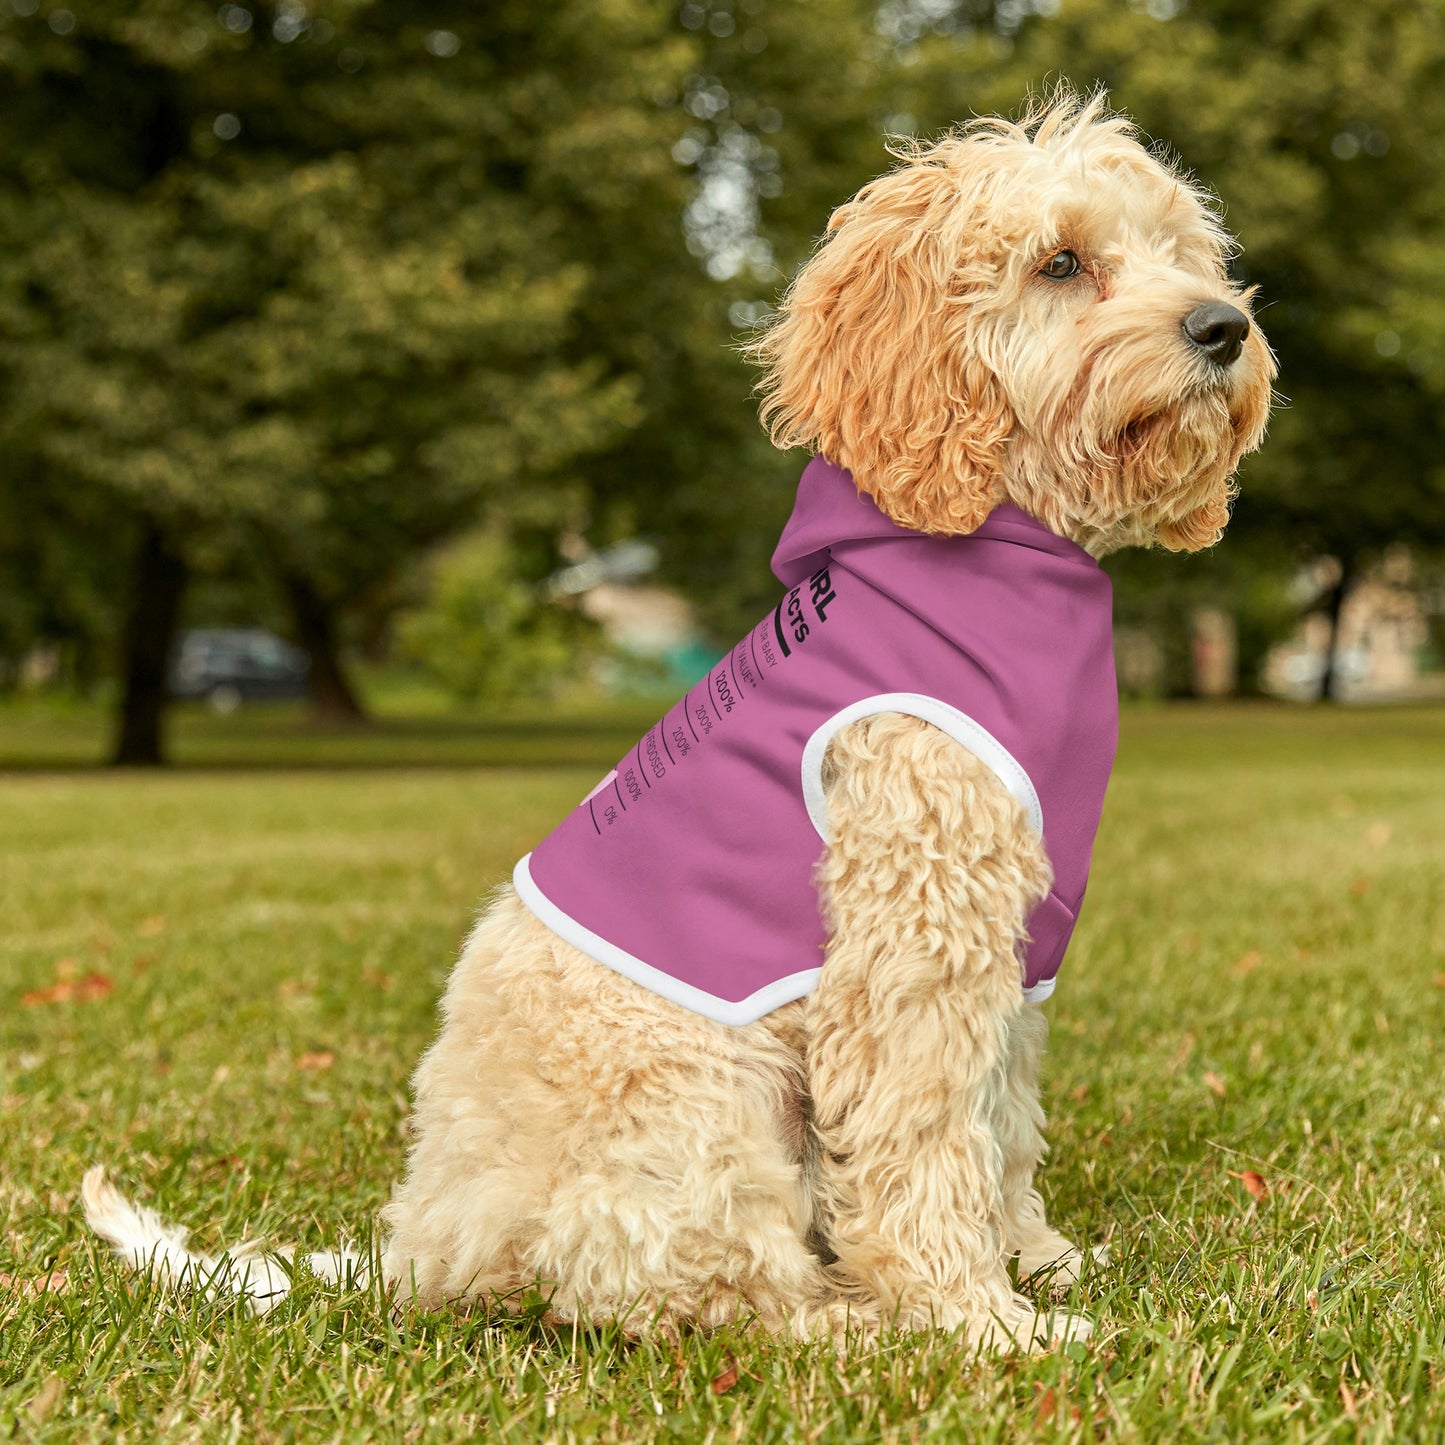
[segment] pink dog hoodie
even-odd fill
[[[961,743],[993,770],[1043,836],[1054,871],[1053,890],[1032,913],[1020,967],[1026,997],[1048,997],[1080,908],[1118,733],[1109,579],[1086,552],[1011,505],[999,506],[973,534],[939,539],[899,527],[858,491],[849,473],[817,457],[804,470],[793,513],[773,558],[773,571],[789,590],[776,607],[655,725],[575,811],[515,867],[518,897],[552,930],[586,954],[678,1004],[726,1024],[744,1025],[815,989],[822,969],[825,933],[813,876],[829,833],[820,771],[828,742],[842,726],[871,714],[895,711],[924,719]]]

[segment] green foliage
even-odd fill
[[[215,7],[207,0],[97,0],[75,10],[0,8],[0,418],[0,652],[14,656],[34,637],[74,638],[100,658],[124,590],[125,550],[151,518],[202,572],[304,574],[324,601],[381,631],[411,559],[485,515],[504,516],[532,565],[565,525],[599,545],[636,532],[663,539],[664,576],[709,598],[708,626],[730,637],[772,590],[765,559],[787,511],[800,458],[777,456],[760,434],[736,342],[779,292],[835,205],[886,164],[882,130],[932,131],[975,112],[1010,108],[1056,75],[1100,84],[1225,197],[1288,397],[1264,453],[1249,462],[1231,541],[1277,574],[1322,551],[1363,561],[1390,540],[1445,549],[1445,265],[1437,238],[1445,211],[1445,0],[1335,0],[1001,3],[990,0],[518,0],[424,11],[402,0]],[[1118,571],[1141,606],[1165,581],[1167,561]],[[1205,592],[1238,602],[1228,565]]]
[[[481,505],[519,500],[554,526],[577,511],[576,463],[640,423],[639,378],[593,342],[583,301],[597,285],[588,214],[610,209],[622,230],[676,232],[686,180],[667,154],[679,124],[650,100],[658,85],[680,86],[691,52],[659,4],[571,0],[568,4],[482,6],[445,22],[389,0],[260,11],[171,0],[99,1],[66,30],[40,14],[0,16],[0,82],[9,90],[0,126],[0,370],[0,444],[42,493],[95,497],[91,508],[157,517],[197,565],[226,568],[239,553],[303,575],[333,605],[381,593],[416,551],[468,523]]]
[[[493,531],[474,533],[458,541],[432,561],[426,600],[398,617],[398,634],[403,651],[460,701],[505,701],[551,694],[562,682],[575,678],[595,646],[595,631],[575,609],[566,610],[543,599],[537,587],[517,574],[513,550],[502,535]]]

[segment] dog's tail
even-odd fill
[[[103,1164],[88,1169],[82,1181],[81,1195],[86,1222],[133,1268],[180,1287],[200,1290],[208,1298],[231,1296],[244,1298],[254,1313],[264,1314],[285,1298],[291,1287],[295,1252],[291,1247],[267,1251],[254,1242],[229,1249],[217,1256],[195,1253],[187,1248],[188,1230],[168,1223],[151,1209],[130,1203],[108,1180]],[[328,1283],[364,1285],[370,1276],[369,1260],[351,1248],[343,1248],[304,1256],[311,1271]]]

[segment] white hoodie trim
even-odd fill
[[[513,886],[520,900],[548,928],[591,958],[674,1003],[717,1022],[732,1026],[744,1026],[817,989],[822,967],[804,970],[776,980],[744,999],[735,1002],[718,998],[649,964],[589,930],[555,904],[540,889],[530,874],[530,853],[519,860],[513,872]]]
[[[899,712],[928,722],[962,745],[993,770],[1009,793],[1019,802],[1036,834],[1043,835],[1043,815],[1038,795],[1025,769],[987,729],[963,712],[935,697],[902,692],[877,695],[860,700],[836,713],[814,731],[804,749],[801,767],[803,799],[812,823],[824,842],[832,841],[821,771],[829,743],[842,728],[863,718],[887,712]]]

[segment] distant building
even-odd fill
[[[677,592],[643,580],[655,570],[658,560],[657,548],[641,539],[630,539],[582,556],[577,561],[548,578],[544,588],[552,598],[575,597],[584,613],[599,624],[615,652],[604,668],[603,681],[619,689],[643,687],[665,690],[687,687],[706,671],[719,655],[702,634],[690,604]]]
[[[1402,547],[1389,549],[1379,567],[1350,586],[1342,607],[1335,649],[1336,698],[1343,701],[1360,702],[1403,700],[1445,696],[1445,674],[1426,671],[1430,634],[1425,600],[1415,582],[1409,550]],[[1307,612],[1288,641],[1270,650],[1260,678],[1265,691],[1281,697],[1310,701],[1319,696],[1330,639],[1330,622],[1325,610]],[[1300,581],[1305,597],[1326,595],[1338,575],[1326,562]]]

